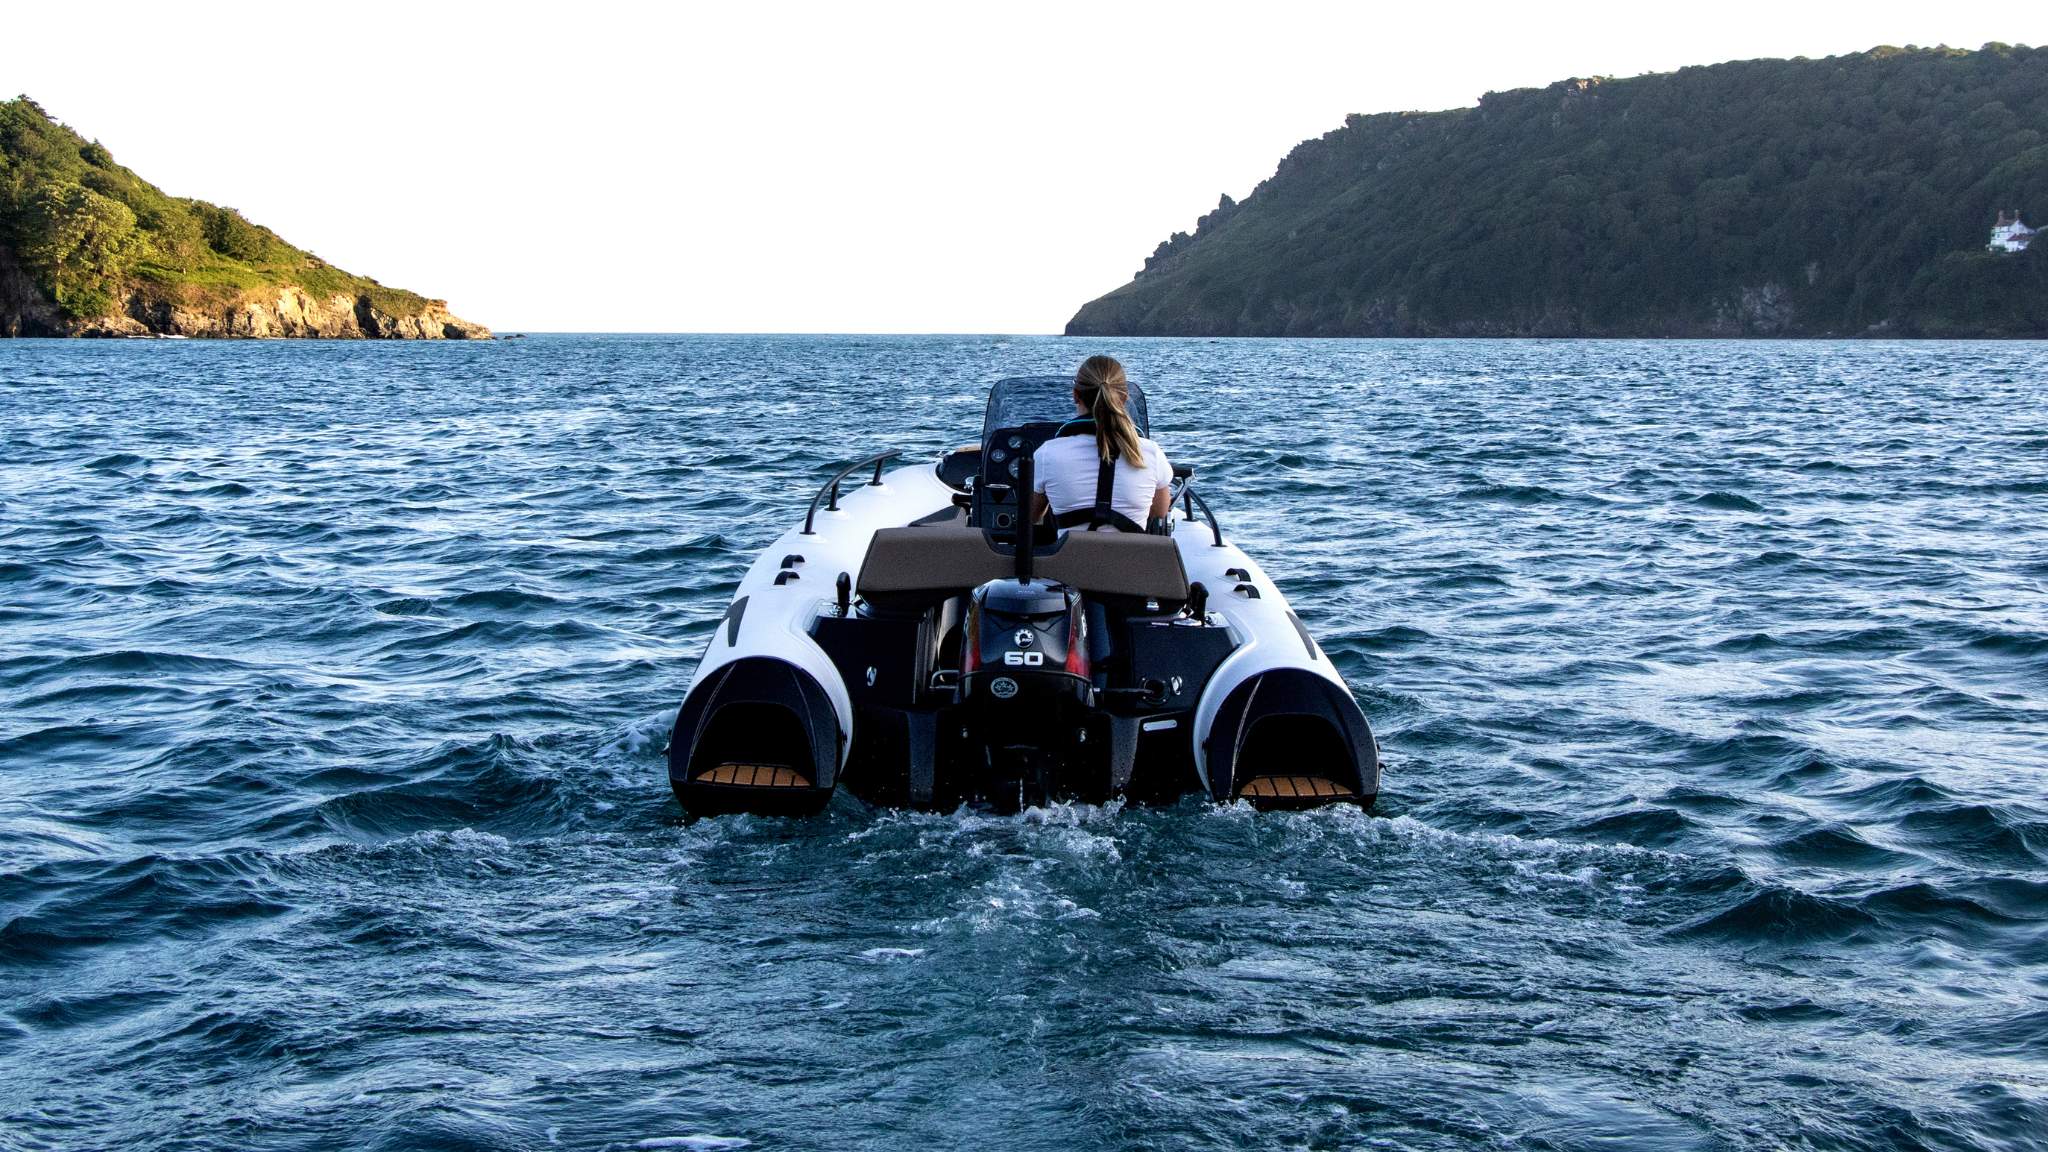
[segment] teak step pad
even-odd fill
[[[697,783],[768,788],[811,788],[813,782],[801,773],[784,766],[727,763],[719,765],[695,777],[693,782]]]
[[[1239,790],[1240,797],[1263,798],[1346,798],[1355,795],[1349,787],[1322,777],[1304,776],[1268,776],[1254,777]]]

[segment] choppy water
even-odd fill
[[[1201,470],[1224,526],[1266,563],[1362,697],[1386,750],[1380,815],[1066,809],[1009,817],[876,813],[845,797],[816,822],[681,821],[664,779],[664,732],[704,642],[751,553],[792,522],[827,462],[883,445],[930,451],[971,438],[990,378],[1067,369],[1096,345],[1049,339],[543,338],[487,345],[0,343],[0,1148],[54,1148],[1341,1148],[2041,1148],[2048,1106],[2048,352],[2035,344],[1126,342],[1113,348],[1153,390],[1157,437]]]

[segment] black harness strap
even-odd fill
[[[1082,506],[1054,516],[1053,523],[1060,528],[1088,527],[1093,530],[1094,509]],[[1112,511],[1107,525],[1118,531],[1142,534],[1146,532],[1145,528],[1121,513]]]
[[[1092,531],[1103,527],[1125,532],[1144,533],[1145,529],[1130,518],[1114,510],[1113,505],[1115,471],[1120,453],[1117,446],[1112,443],[1109,458],[1099,465],[1094,503],[1092,507],[1071,509],[1053,517],[1056,527],[1069,528],[1085,525]],[[1095,428],[1093,420],[1075,420],[1062,427],[1056,436],[1094,435]]]
[[[1116,464],[1119,456],[1119,449],[1112,443],[1108,459],[1101,462],[1099,468],[1094,502],[1091,512],[1090,530],[1094,530],[1109,525],[1115,513],[1112,504]]]

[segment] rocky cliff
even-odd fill
[[[116,163],[106,149],[53,120],[31,99],[0,102],[0,336],[122,336],[167,335],[240,338],[489,339],[490,329],[454,317],[442,302],[336,269],[234,211],[202,201],[171,197]]]
[[[43,295],[9,251],[0,248],[0,337],[111,337],[163,335],[209,338],[449,339],[490,339],[491,330],[449,314],[444,301],[423,300],[417,309],[394,314],[367,295],[343,292],[318,297],[297,286],[247,290],[230,299],[190,302],[156,284],[130,288],[117,311],[89,317],[68,317]]]

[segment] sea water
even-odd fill
[[[2048,349],[2039,344],[1185,341],[972,338],[545,337],[485,344],[0,342],[0,1148],[17,1149],[613,1148],[2031,1148],[2048,1127]],[[1225,530],[1273,575],[1359,696],[1385,750],[1379,807],[1275,816],[1202,804],[907,815],[840,798],[816,820],[682,819],[665,781],[665,735],[707,639],[751,556],[794,522],[834,463],[893,446],[922,459],[974,438],[986,386],[1001,375],[1064,372],[1095,351],[1118,354],[1151,392],[1155,438],[1196,473]]]

